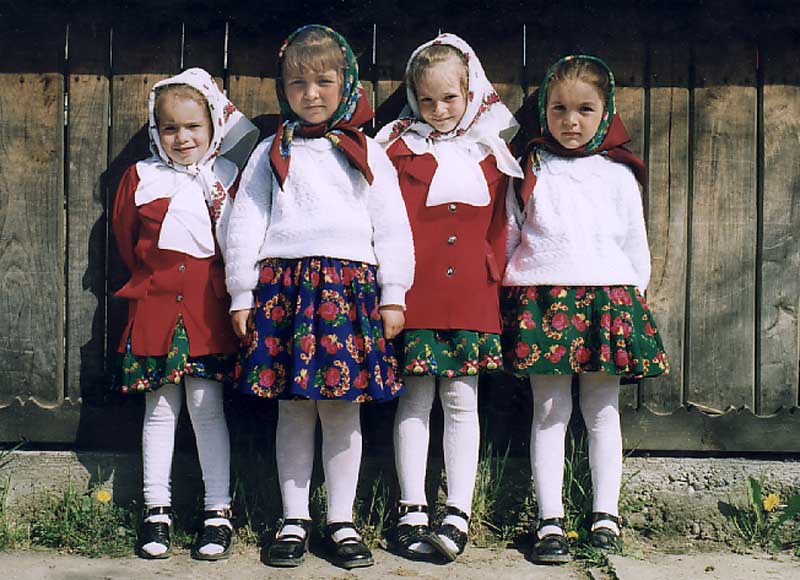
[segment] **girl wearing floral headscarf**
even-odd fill
[[[622,146],[630,140],[615,109],[613,75],[605,63],[593,56],[570,56],[556,62],[549,70],[538,92],[539,120],[543,134],[530,143],[525,156],[525,177],[507,205],[513,214],[509,238],[510,258],[503,282],[509,289],[510,312],[506,324],[511,371],[530,378],[533,397],[533,421],[531,435],[531,462],[540,518],[530,559],[536,562],[564,562],[570,560],[563,522],[562,485],[565,434],[572,411],[571,379],[574,373],[580,376],[580,409],[587,428],[593,488],[593,512],[588,541],[597,549],[621,549],[618,509],[622,462],[622,445],[618,406],[620,377],[651,377],[668,372],[668,363],[655,322],[642,296],[650,278],[650,259],[639,184],[645,184],[644,163]]]
[[[370,566],[374,559],[351,522],[362,449],[360,405],[354,403],[392,400],[401,390],[390,340],[402,329],[405,294],[412,282],[414,261],[411,234],[395,171],[382,149],[358,129],[374,115],[358,81],[357,62],[346,40],[329,28],[312,24],[292,33],[281,50],[278,95],[282,113],[277,134],[260,143],[245,171],[230,224],[226,254],[226,280],[232,296],[232,318],[237,334],[247,337],[239,389],[251,395],[279,399],[276,452],[284,516],[266,556],[269,565],[289,567],[302,563],[310,535],[309,492],[314,457],[316,421],[322,425],[322,460],[327,488],[327,544],[333,561],[345,568]]]
[[[228,433],[222,406],[222,382],[231,379],[238,343],[226,316],[230,301],[224,286],[224,274],[220,247],[239,171],[257,140],[258,130],[230,103],[205,70],[195,68],[154,84],[149,101],[150,157],[130,167],[123,176],[114,201],[113,228],[121,258],[131,272],[131,279],[116,295],[129,300],[129,315],[119,348],[122,355],[122,392],[145,392],[145,414],[142,439],[145,516],[142,533],[140,555],[145,558],[166,558],[171,554],[170,533],[172,521],[170,480],[175,426],[185,396],[194,430],[205,488],[204,529],[192,553],[196,559],[213,560],[229,557],[231,542]]]
[[[489,82],[472,47],[455,35],[443,34],[413,51],[406,69],[407,105],[399,119],[383,128],[377,137],[396,166],[414,237],[419,275],[407,297],[406,330],[402,335],[403,365],[407,389],[399,403],[395,426],[395,453],[401,492],[396,543],[399,554],[412,559],[427,559],[437,552],[450,562],[463,552],[466,542],[478,459],[479,433],[477,395],[479,374],[501,368],[499,289],[505,258],[505,198],[509,177],[522,177],[521,169],[506,146],[519,127]],[[425,486],[430,416],[437,383],[444,413],[444,452],[448,491],[443,522],[430,531]]]

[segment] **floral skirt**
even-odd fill
[[[262,262],[259,283],[255,292],[255,309],[242,358],[239,387],[241,391],[262,397],[287,399],[304,398],[319,400],[336,399],[358,402],[391,400],[401,393],[402,384],[397,377],[397,364],[392,345],[384,339],[375,266],[363,263],[323,257],[296,259],[267,259]]]
[[[196,357],[189,356],[189,339],[181,316],[179,316],[167,354],[162,356],[144,356],[134,355],[131,351],[131,342],[129,337],[125,352],[120,354],[121,379],[119,389],[123,393],[146,392],[153,391],[166,384],[179,384],[184,376],[191,376],[226,383],[232,382],[235,359],[235,354],[213,354]]]
[[[503,307],[505,332],[504,345],[508,367],[517,375],[544,374],[555,375],[597,371],[633,378],[651,377],[668,373],[669,364],[659,333],[647,304],[634,286],[532,286],[507,288]]]
[[[502,353],[500,335],[466,330],[434,330],[420,329],[405,331],[402,335],[403,358],[402,369],[403,374],[413,376],[433,375],[447,377],[470,376],[489,371],[502,369]]]

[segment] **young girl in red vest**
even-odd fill
[[[114,203],[113,228],[120,256],[131,273],[130,281],[116,294],[129,300],[129,315],[119,348],[123,354],[121,390],[125,393],[145,393],[145,413],[142,438],[145,517],[142,529],[140,555],[145,558],[166,558],[171,554],[170,532],[172,523],[170,478],[176,422],[185,397],[194,430],[205,490],[203,531],[192,553],[196,559],[217,560],[229,556],[232,538],[229,481],[229,442],[222,402],[223,381],[231,377],[238,344],[227,315],[230,300],[225,288],[221,253],[217,241],[225,239],[221,231],[228,215],[239,170],[257,140],[258,131],[227,99],[205,70],[194,68],[155,84],[149,98],[149,130],[151,157],[130,167],[122,177]]]
[[[406,393],[400,398],[395,425],[396,464],[401,488],[397,542],[398,552],[409,558],[428,558],[435,549],[450,562],[465,550],[478,457],[479,437],[477,397],[479,374],[501,368],[499,289],[505,258],[505,199],[509,176],[521,177],[521,170],[506,146],[519,127],[489,82],[476,55],[467,43],[453,34],[443,34],[413,51],[406,70],[408,104],[398,120],[380,130],[377,139],[383,144],[398,173],[413,232],[418,276],[407,297],[406,330],[402,336]],[[430,532],[425,485],[430,415],[437,383],[444,413],[444,452],[448,491],[443,523]]]
[[[276,451],[284,517],[266,556],[270,566],[297,566],[302,562],[310,534],[309,491],[314,460],[316,423],[319,417],[322,429],[322,461],[327,489],[327,542],[333,561],[346,569],[372,565],[373,557],[354,527],[352,516],[362,450],[359,402],[392,400],[401,390],[390,340],[402,329],[405,294],[413,279],[413,249],[410,229],[394,169],[382,149],[358,129],[374,116],[358,79],[357,61],[345,39],[329,28],[312,24],[293,33],[281,49],[278,94],[282,114],[277,134],[259,144],[245,170],[230,224],[226,257],[227,284],[232,296],[232,320],[239,335],[249,334],[239,388],[247,394],[279,399]]]
[[[510,199],[508,209],[515,210],[509,239],[510,257],[503,283],[510,287],[511,312],[507,323],[512,371],[530,378],[533,397],[533,419],[531,435],[531,462],[540,518],[531,557],[534,562],[563,562],[569,559],[563,519],[562,488],[565,434],[572,411],[571,381],[574,373],[580,377],[580,410],[587,428],[593,489],[593,512],[589,540],[594,547],[610,550],[621,548],[618,509],[622,464],[622,445],[618,406],[620,377],[653,377],[668,371],[668,364],[656,325],[642,296],[650,278],[650,260],[639,184],[645,185],[644,162],[622,146],[630,140],[615,109],[613,75],[605,63],[592,56],[570,56],[555,62],[546,75],[538,94],[541,136],[533,140],[525,154],[525,175],[519,189],[522,207]]]

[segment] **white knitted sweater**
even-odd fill
[[[368,137],[367,158],[374,177],[372,186],[326,138],[309,139],[295,138],[292,143],[290,168],[282,191],[272,172],[269,160],[271,136],[257,146],[244,171],[227,227],[227,241],[225,251],[226,283],[232,299],[231,311],[253,307],[253,290],[258,282],[260,261],[266,257],[289,258],[324,256],[379,265],[377,278],[381,291],[381,304],[405,305],[405,292],[413,285],[414,261],[412,236],[395,169],[380,146]]]
[[[564,158],[543,151],[535,188],[523,215],[511,195],[507,205],[509,212],[508,261],[503,284],[509,286],[558,285],[635,285],[644,293],[650,277],[650,259],[640,190],[631,169],[600,155],[577,158]]]

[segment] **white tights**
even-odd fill
[[[355,498],[362,451],[362,436],[360,420],[360,405],[347,401],[326,400],[318,401],[311,400],[291,401],[280,400],[279,405],[279,414],[276,439],[276,453],[278,473],[283,502],[284,518],[309,519],[309,492],[314,459],[316,423],[319,416],[322,429],[322,460],[327,490],[327,523],[352,521],[352,511]]]
[[[572,411],[571,376],[536,375],[531,377],[533,400],[533,419],[531,433],[531,466],[541,518],[563,517],[562,489],[565,454],[565,438],[567,427]],[[619,377],[598,372],[580,374],[580,409],[587,428],[589,445],[589,457],[593,490],[593,511],[618,515],[618,501],[621,482],[622,462],[622,444],[619,414]]]
[[[205,490],[204,505],[206,511],[230,507],[230,455],[229,436],[223,408],[223,384],[211,380],[193,377],[185,377],[185,393],[189,414],[194,431]],[[146,507],[171,506],[171,492],[170,479],[177,423],[184,397],[184,386],[177,384],[167,384],[155,391],[148,392],[145,397],[145,411],[142,437],[143,459],[143,494]]]
[[[443,408],[444,422],[443,445],[447,484],[447,496],[446,505],[455,507],[470,515],[478,461],[479,441],[478,398],[478,376],[439,379],[439,393]],[[429,429],[430,415],[435,395],[436,377],[406,377],[406,390],[400,398],[396,416],[394,436],[396,465],[401,489],[400,503],[406,505],[427,505],[425,490],[425,480],[430,433]]]

